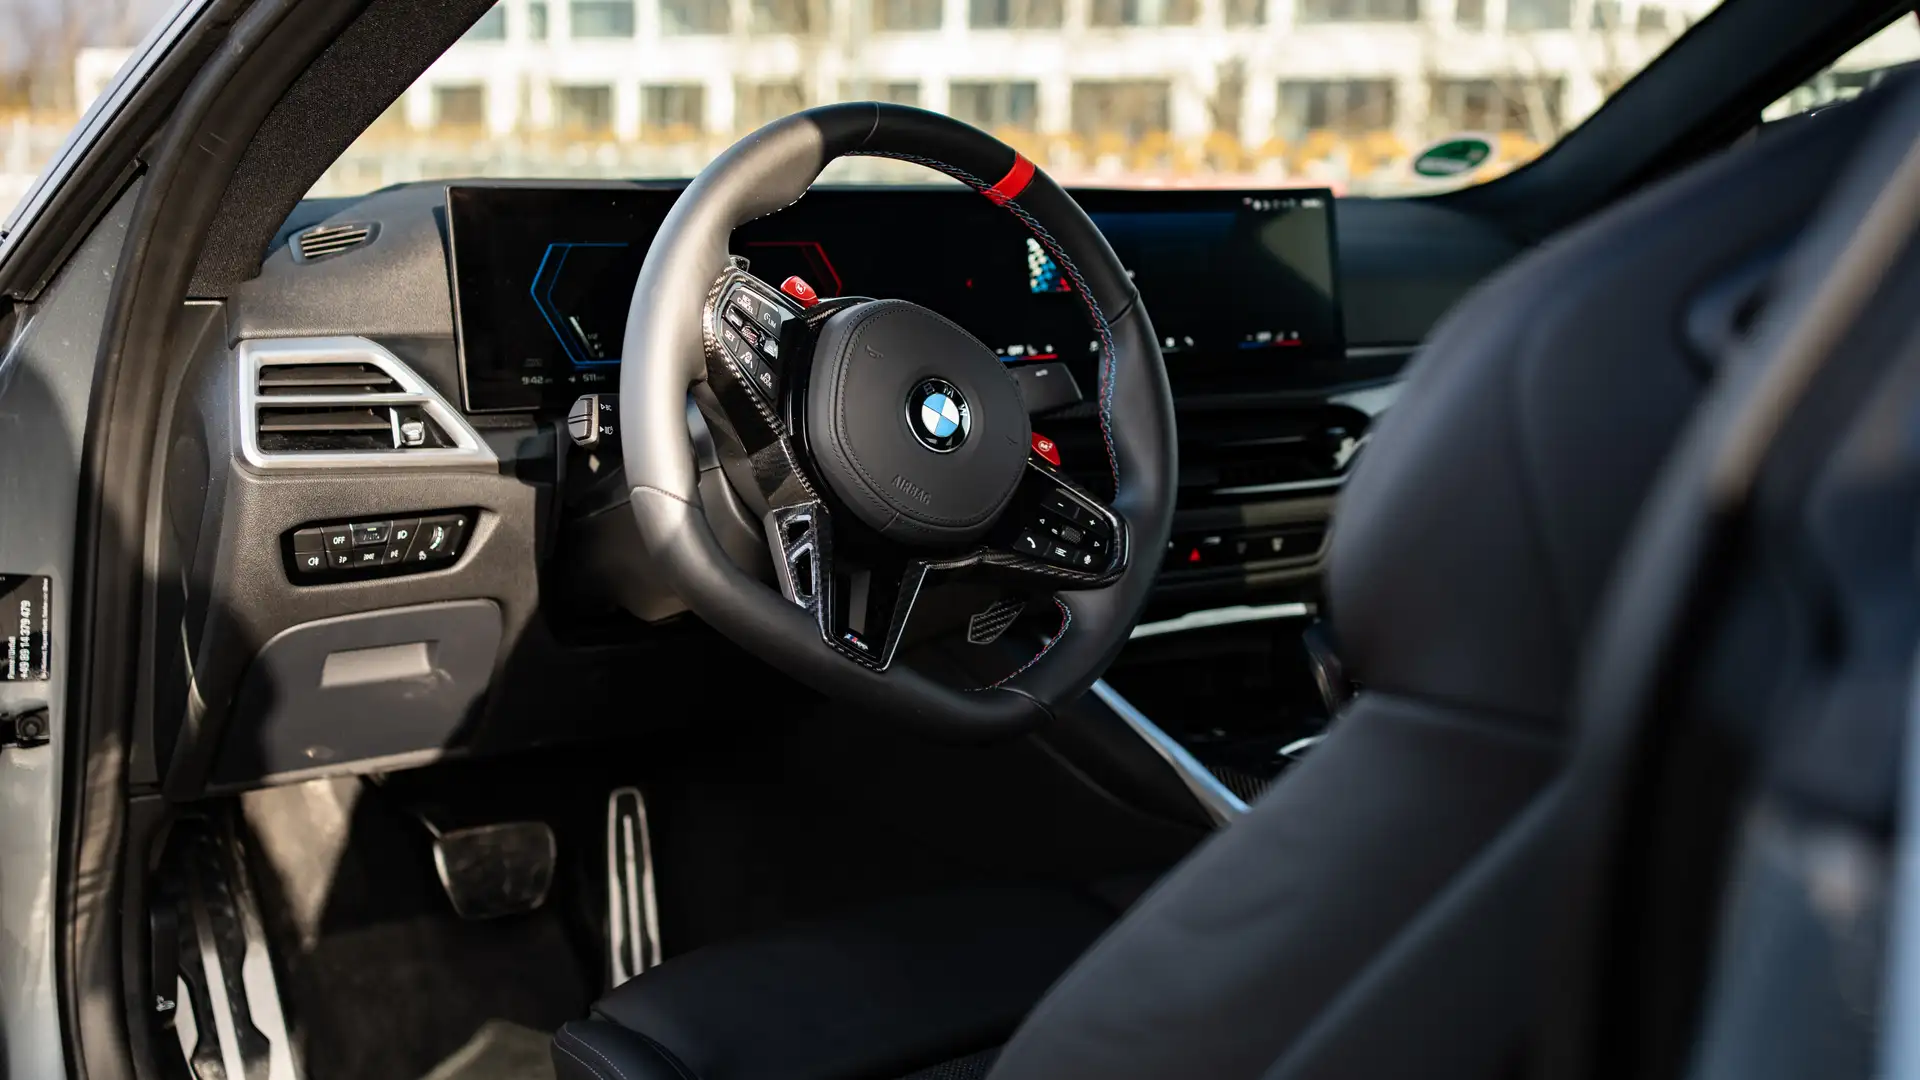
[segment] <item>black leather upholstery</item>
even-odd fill
[[[1003,1053],[993,1080],[1087,1075],[1109,1079],[1431,1075],[1455,1033],[1504,1024],[1472,1049],[1492,1077],[1523,1035],[1537,972],[1533,910],[1514,911],[1472,892],[1489,876],[1524,882],[1553,872],[1546,854],[1531,814],[1560,770],[1577,659],[1609,572],[1656,471],[1707,383],[1708,361],[1692,352],[1681,330],[1696,296],[1792,237],[1833,178],[1860,124],[1841,118],[1749,145],[1630,200],[1524,258],[1482,287],[1435,332],[1343,496],[1331,551],[1328,600],[1345,656],[1367,686],[1329,736],[1251,811],[1178,868],[1061,981]],[[1441,988],[1412,1018],[1394,993],[1416,977]],[[1477,941],[1468,970],[1435,942]]]
[[[595,1062],[627,1072],[627,1080],[688,1076],[706,1080],[842,1080],[853,1077],[894,1078],[995,1047],[1003,1043],[1041,995],[1112,920],[1112,911],[1063,891],[1035,887],[968,890],[900,901],[834,921],[696,951],[631,980],[595,1005],[595,1019],[568,1026],[554,1044],[554,1061],[563,1080],[593,1078]]]
[[[1048,992],[998,1058],[992,1080],[1145,1080],[1510,1074],[1539,994],[1537,882],[1553,871],[1552,815],[1541,813],[1560,774],[1577,660],[1615,558],[1655,473],[1712,372],[1686,330],[1696,300],[1792,239],[1836,174],[1864,123],[1843,109],[1758,140],[1631,199],[1519,261],[1459,307],[1426,348],[1341,501],[1328,592],[1347,661],[1367,685],[1329,737],[1245,818],[1218,834],[1139,903]],[[763,1010],[760,976],[739,976],[739,1000],[715,985],[700,1039],[805,1046],[806,1032]],[[873,1000],[874,1018],[927,1038],[938,1025]],[[731,964],[807,982],[776,950]],[[622,1011],[620,1020],[655,1035],[663,1017]],[[828,986],[857,986],[862,977],[841,968]]]

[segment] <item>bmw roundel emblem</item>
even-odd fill
[[[957,387],[943,379],[929,378],[917,383],[907,398],[906,409],[908,426],[923,445],[936,452],[945,453],[957,449],[969,436],[971,425],[971,409]]]

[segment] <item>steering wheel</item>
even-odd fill
[[[1175,421],[1162,356],[1131,279],[1091,220],[1059,186],[1013,149],[973,127],[935,113],[889,104],[858,103],[817,108],[778,120],[742,139],[706,167],[679,198],[654,239],[635,287],[624,343],[619,414],[630,499],[650,568],[699,616],[751,653],[826,694],[947,738],[985,738],[1027,730],[1085,691],[1119,653],[1147,598],[1169,535],[1176,491]],[[799,200],[829,161],[851,154],[915,162],[964,182],[1015,216],[1050,253],[1079,297],[1099,343],[1098,415],[1114,486],[1111,501],[1083,489],[1032,450],[1030,421],[1018,386],[997,355],[966,331],[926,308],[898,300],[843,296],[805,305],[753,277],[727,251],[733,229]],[[930,583],[946,579],[1013,597],[1053,597],[1060,627],[1025,665],[987,688],[959,689],[893,661],[916,603]],[[689,391],[709,422],[735,449],[728,477],[745,504],[761,514],[778,588],[742,570],[718,544],[703,511],[686,416]],[[1002,602],[975,619],[1011,621],[1012,604]]]

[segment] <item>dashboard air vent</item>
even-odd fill
[[[295,252],[302,261],[312,261],[342,253],[363,245],[372,239],[376,227],[371,224],[346,224],[313,226],[297,234],[294,241]]]
[[[260,397],[330,393],[352,394],[397,393],[402,389],[396,379],[373,364],[342,362],[338,363],[286,364],[262,368],[258,384]]]
[[[496,458],[466,422],[441,396],[387,349],[360,337],[244,341],[240,347],[242,374],[240,406],[244,454],[250,463],[261,468],[409,465],[494,465]]]

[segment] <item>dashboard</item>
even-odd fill
[[[1176,392],[1300,388],[1339,379],[1345,353],[1332,192],[1300,188],[1286,191],[1075,191],[1128,270],[1154,319]],[[650,242],[679,193],[675,187],[559,188],[455,184],[446,189],[446,210],[464,407],[473,413],[562,409],[583,393],[616,389],[628,304]],[[1060,362],[1090,380],[1097,346],[1070,274],[1014,216],[965,190],[824,190],[736,231],[732,248],[756,276],[774,286],[798,276],[824,296],[859,295],[905,299],[933,309],[967,329],[1011,365]]]
[[[287,219],[252,280],[182,311],[195,350],[170,420],[161,564],[180,566],[153,598],[161,621],[183,628],[157,694],[191,706],[138,732],[131,775],[184,796],[336,771],[399,767],[453,750],[486,752],[672,725],[674,712],[634,708],[656,694],[661,672],[707,672],[741,709],[786,707],[778,680],[726,680],[727,644],[685,611],[641,557],[617,448],[575,446],[570,414],[581,395],[617,392],[627,309],[645,250],[681,191],[678,184],[506,180],[401,184],[354,198],[305,200]],[[1180,428],[1178,508],[1148,620],[1312,603],[1336,497],[1374,416],[1391,405],[1407,355],[1441,313],[1515,249],[1460,215],[1416,201],[1339,200],[1314,191],[1073,191],[1134,277],[1166,358]],[[951,318],[1000,356],[1021,386],[1036,431],[1055,443],[1064,471],[1098,496],[1107,483],[1090,328],[1064,268],[1006,211],[959,187],[820,188],[735,232],[732,249],[769,285],[800,276],[821,293],[906,298]],[[726,446],[688,409],[703,504],[721,546],[744,568],[769,561],[759,518],[732,492]]]

